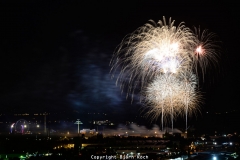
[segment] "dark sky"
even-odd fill
[[[0,71],[1,75],[0,84],[0,106],[2,112],[59,112],[66,111],[85,114],[92,112],[103,112],[109,114],[118,113],[124,116],[131,114],[139,114],[137,111],[140,105],[136,99],[132,105],[130,101],[125,99],[125,93],[121,94],[120,89],[115,86],[115,81],[110,79],[109,71],[110,71],[109,63],[114,50],[126,34],[130,33],[147,22],[151,19],[155,21],[161,20],[162,16],[171,17],[175,20],[176,25],[184,21],[188,27],[199,26],[203,29],[207,29],[217,34],[222,42],[221,44],[222,52],[220,55],[219,68],[218,70],[209,69],[209,73],[204,84],[201,84],[200,88],[204,94],[205,103],[202,107],[202,115],[199,115],[200,119],[204,119],[206,111],[213,112],[222,112],[238,110],[239,106],[239,68],[239,28],[238,5],[229,1],[216,3],[209,1],[199,1],[193,2],[183,1],[162,3],[160,0],[148,1],[134,1],[129,2],[125,1],[93,1],[89,2],[75,1],[67,2],[69,1],[51,3],[47,1],[33,1],[24,3],[23,1],[13,2],[10,1],[0,2]]]

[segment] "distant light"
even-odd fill
[[[232,145],[232,142],[230,142],[230,145]]]
[[[214,155],[213,160],[217,160],[217,156],[216,158]]]

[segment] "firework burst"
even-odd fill
[[[210,32],[207,30],[205,30],[201,31],[199,26],[199,28],[194,27],[194,33],[196,38],[195,40],[196,42],[194,47],[194,51],[192,56],[193,58],[193,62],[195,69],[196,73],[198,69],[197,68],[199,67],[204,79],[204,75],[206,72],[206,68],[211,67],[217,68],[218,66],[218,62],[220,50],[219,44],[220,42],[221,41],[217,40],[217,35],[214,33]]]
[[[181,81],[173,74],[163,74],[165,75],[158,76],[154,79],[152,83],[151,83],[143,90],[144,98],[142,102],[146,107],[144,108],[148,108],[146,115],[151,117],[152,120],[156,119],[161,115],[162,127],[163,129],[163,122],[168,120],[171,119],[172,125],[173,127],[173,121],[174,117],[176,117],[178,113],[181,109],[178,104],[179,102],[180,96],[179,94],[182,88],[181,87]]]
[[[198,80],[197,75],[199,66],[204,78],[206,71],[206,67],[212,64],[216,65],[217,59],[217,43],[215,43],[215,34],[211,33],[206,30],[202,32],[198,29],[195,28],[195,32],[186,27],[183,22],[176,27],[170,17],[168,24],[164,16],[162,22],[161,20],[157,23],[151,21],[125,37],[122,42],[117,48],[110,63],[112,76],[114,76],[116,71],[120,70],[116,82],[123,91],[127,87],[127,98],[129,94],[134,95],[134,92],[137,88],[142,94],[143,111],[147,110],[146,114],[152,121],[161,116],[162,128],[163,130],[163,123],[171,120],[173,131],[173,119],[179,115],[185,115],[186,119],[186,130],[187,128],[187,117],[199,110],[199,105],[202,99],[201,93],[198,90]]]
[[[187,71],[183,73],[179,78],[181,82],[181,90],[179,93],[181,96],[179,105],[182,106],[183,110],[181,113],[185,113],[186,121],[186,131],[187,129],[187,119],[188,115],[196,114],[197,111],[201,111],[199,109],[199,107],[202,101],[202,95],[200,91],[198,91],[198,86],[197,88],[198,82],[196,75],[194,74],[190,71]]]
[[[173,120],[179,115],[186,115],[186,129],[187,127],[187,119],[188,115],[191,115],[199,110],[199,105],[201,101],[201,95],[197,88],[197,83],[196,76],[190,72],[187,72],[181,75],[171,74],[166,74],[156,77],[142,92],[143,97],[142,102],[144,104],[143,111],[147,110],[146,116],[151,118],[151,121],[156,120],[161,116],[162,129],[163,129],[164,121],[166,125],[168,121],[171,120],[173,130]]]
[[[122,90],[126,85],[129,92],[135,92],[136,80],[141,88],[153,78],[157,75],[161,74],[183,72],[188,69],[192,62],[192,58],[191,58],[189,53],[192,52],[192,48],[195,44],[195,37],[191,30],[184,25],[184,23],[180,23],[178,27],[174,26],[174,21],[169,20],[169,24],[167,24],[165,18],[157,23],[150,21],[151,23],[146,24],[135,31],[124,39],[117,49],[114,55],[110,64],[113,68],[111,70],[113,74],[117,69],[121,70],[119,75],[117,79],[117,83],[120,83]],[[128,77],[128,81],[126,81],[126,76]]]

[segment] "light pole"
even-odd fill
[[[79,125],[82,124],[84,124],[79,120],[81,119],[77,119],[77,121],[73,124],[78,124],[78,137],[79,135]]]

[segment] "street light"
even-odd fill
[[[78,124],[78,136],[79,134],[79,125],[82,124],[84,124],[79,120],[81,119],[77,119],[77,121],[73,124]]]

